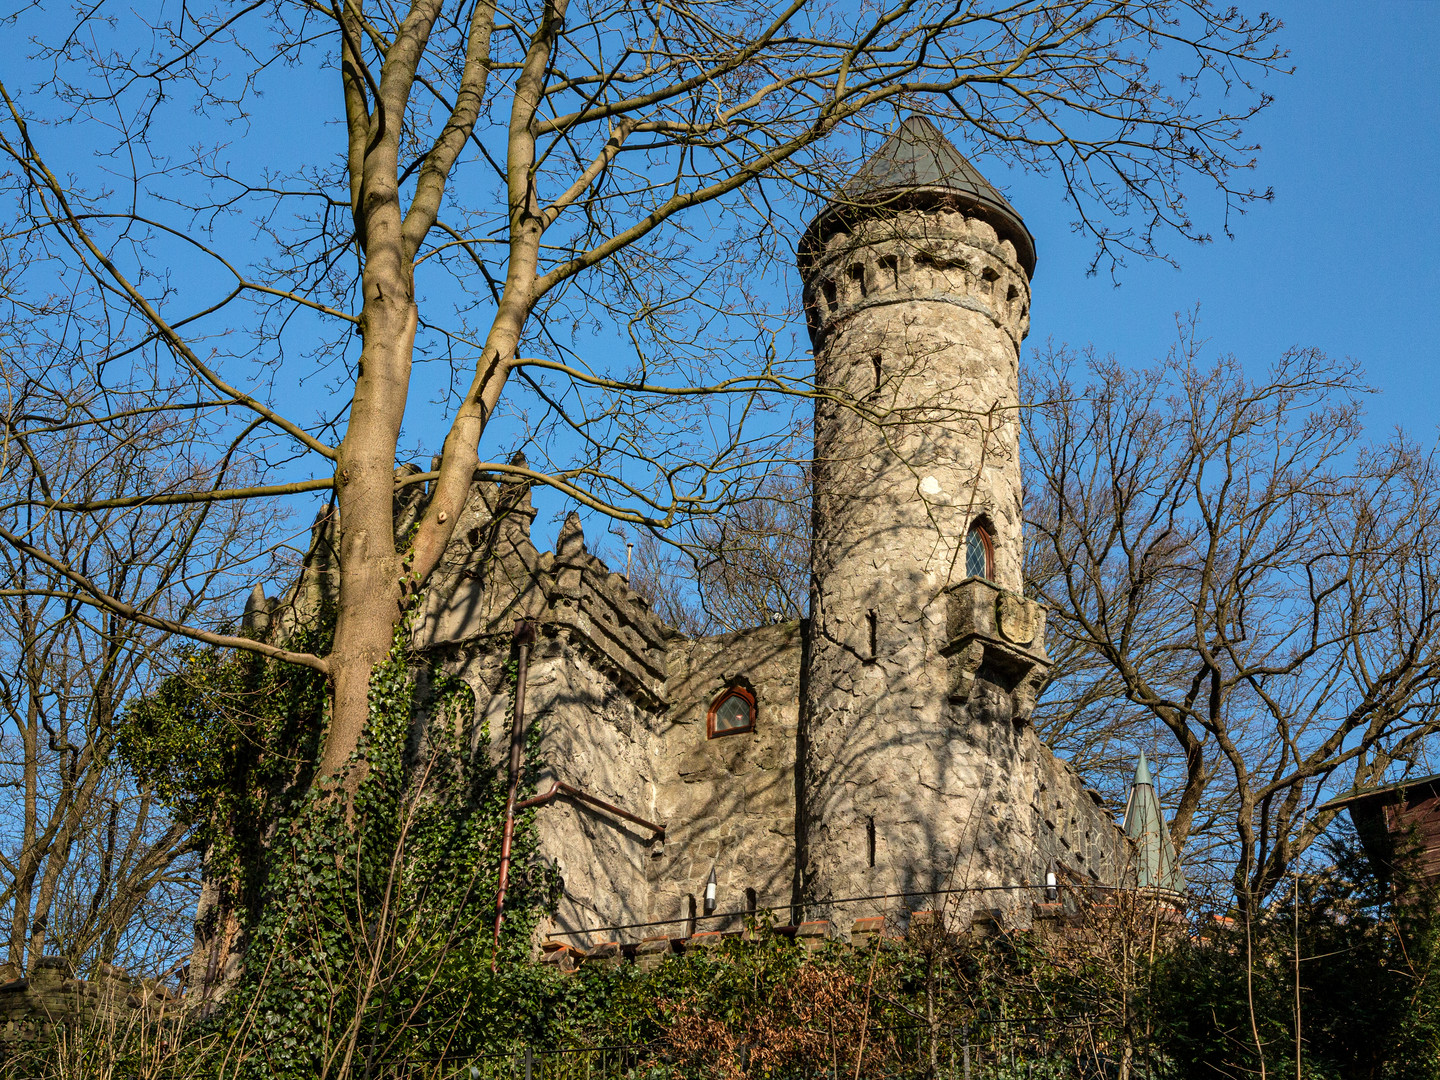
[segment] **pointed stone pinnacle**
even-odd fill
[[[270,603],[267,599],[262,585],[257,582],[246,601],[242,617],[242,627],[249,631],[263,633],[269,628],[271,619]]]
[[[585,552],[585,545],[581,520],[577,512],[571,511],[564,520],[557,539],[556,550],[557,557],[564,558],[569,558]]]

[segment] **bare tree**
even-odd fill
[[[128,697],[143,692],[163,669],[163,634],[117,610],[94,606],[85,589],[97,589],[137,612],[175,620],[202,617],[231,560],[246,558],[240,503],[221,507],[191,503],[155,508],[110,507],[85,514],[48,513],[41,504],[56,491],[81,499],[170,483],[188,490],[197,479],[184,461],[170,457],[172,442],[189,434],[146,385],[144,408],[132,408],[123,392],[99,387],[84,371],[31,369],[0,360],[9,400],[5,402],[0,470],[7,490],[24,494],[6,509],[3,526],[47,554],[41,559],[9,545],[0,554],[0,786],[15,796],[0,815],[0,910],[6,923],[4,967],[28,974],[44,953],[59,953],[79,969],[102,963],[166,967],[184,953],[198,880],[191,823],[170,818],[152,791],[134,783],[115,758],[115,740]]]
[[[636,561],[630,585],[647,595],[666,622],[694,636],[725,633],[773,622],[800,619],[808,613],[810,580],[810,520],[811,490],[806,471],[790,467],[773,473],[761,482],[751,497],[734,503],[723,512],[680,527],[663,543],[652,534],[643,534],[635,548]]]
[[[1440,517],[1440,473],[1433,451],[1423,452],[1400,436],[1377,448],[1362,442],[1359,401],[1365,390],[1356,368],[1303,349],[1288,353],[1265,378],[1248,379],[1231,357],[1205,368],[1192,320],[1166,363],[1142,371],[1052,348],[1028,368],[1027,514],[1031,589],[1049,607],[1053,650],[1059,660],[1036,720],[1063,747],[1095,724],[1097,707],[1108,714],[1107,739],[1153,746],[1156,731],[1183,774],[1170,828],[1178,846],[1220,845],[1235,897],[1249,909],[1261,903],[1334,816],[1316,808],[1326,792],[1371,786],[1393,768],[1412,763],[1440,724],[1435,691],[1440,680],[1440,567],[1428,538]]]
[[[5,62],[0,150],[6,157],[4,243],[24,257],[11,290],[43,326],[51,352],[103,382],[151,380],[152,396],[126,408],[175,420],[177,471],[115,478],[110,490],[57,483],[41,461],[36,482],[7,492],[0,541],[54,578],[53,592],[130,624],[311,668],[327,676],[330,698],[313,791],[336,794],[348,812],[370,769],[363,750],[372,675],[447,547],[478,468],[537,484],[623,523],[657,531],[746,502],[777,467],[791,461],[792,406],[820,394],[797,336],[799,302],[785,283],[797,230],[901,110],[919,110],[962,132],[972,152],[1055,175],[1096,244],[1096,264],[1163,254],[1170,237],[1206,238],[1187,213],[1186,190],[1217,191],[1227,211],[1268,195],[1242,183],[1254,156],[1244,125],[1268,100],[1257,82],[1281,63],[1274,20],[1195,0],[1037,0],[981,4],[755,2],[446,4],[443,0],[134,7],[101,0],[64,25],[48,7],[18,14],[10,38],[36,44]],[[140,597],[90,566],[40,521],[69,536],[96,535],[114,509],[276,505],[316,492],[335,502],[336,603],[333,645],[323,654],[205,621],[200,577],[188,569]],[[422,515],[396,539],[396,489],[427,485]],[[119,434],[68,408],[54,423],[89,423],[123,449]],[[274,550],[253,553],[255,578],[276,574]],[[398,458],[434,454],[430,468],[396,470]]]

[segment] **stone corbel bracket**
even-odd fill
[[[946,589],[947,605],[947,644],[941,652],[950,659],[950,701],[961,703],[969,701],[978,672],[985,667],[988,676],[996,677],[1012,697],[1014,723],[1025,724],[1034,710],[1037,691],[1050,664],[1044,645],[1046,609],[1039,604],[982,578],[969,578]]]

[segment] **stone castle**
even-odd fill
[[[1046,669],[1045,610],[1023,596],[1017,364],[1028,321],[1035,246],[1019,215],[927,119],[909,118],[809,226],[798,260],[815,359],[813,588],[810,619],[693,640],[662,623],[647,600],[587,551],[578,515],[567,518],[552,553],[532,544],[533,511],[527,486],[479,475],[415,631],[417,648],[472,686],[497,765],[507,760],[511,693],[506,670],[519,622],[527,628],[523,723],[538,724],[546,773],[533,799],[541,853],[564,881],[559,909],[543,933],[573,946],[735,928],[739,912],[772,910],[780,921],[849,928],[856,918],[938,909],[967,922],[978,911],[1023,926],[1048,883],[1134,884],[1136,845],[1081,778],[1045,746],[1027,722]],[[245,617],[252,627],[268,622],[277,602],[255,595]],[[397,530],[419,511],[424,492],[411,487],[416,504],[398,507]]]
[[[808,227],[798,254],[815,360],[813,589],[810,619],[692,640],[660,621],[647,600],[587,551],[578,515],[566,519],[552,554],[532,544],[533,509],[527,485],[479,475],[415,630],[415,648],[472,687],[477,706],[473,733],[490,732],[489,760],[504,767],[514,690],[506,666],[519,645],[525,655],[523,724],[537,725],[547,774],[519,809],[535,811],[540,853],[564,882],[560,904],[541,936],[595,957],[647,938],[652,945],[740,927],[746,913],[766,911],[804,935],[874,935],[881,915],[901,927],[913,913],[963,926],[976,916],[1023,928],[1059,885],[1142,886],[1169,896],[1185,888],[1142,755],[1122,827],[1075,772],[1044,745],[1027,723],[1047,667],[1044,610],[1023,596],[1017,362],[1027,327],[1035,246],[1019,215],[926,119],[904,123]],[[0,971],[0,1046],[41,1040],[62,1021],[155,1008],[165,989],[111,972],[83,984],[48,957],[30,980]],[[218,901],[210,884],[202,894],[190,985],[203,998],[236,972],[235,923],[206,918]],[[314,610],[332,567],[316,557],[285,597],[251,596],[244,622],[260,633]],[[397,505],[397,534],[417,520],[426,494],[413,486]]]

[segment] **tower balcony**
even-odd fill
[[[947,643],[941,653],[949,659],[949,700],[958,704],[968,704],[975,693],[977,679],[995,685],[1009,700],[1010,719],[1017,725],[1027,724],[1034,709],[1038,689],[1050,664],[1045,648],[1046,609],[1040,604],[983,578],[971,577],[945,589],[947,600]]]

